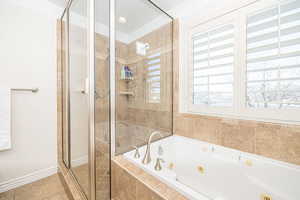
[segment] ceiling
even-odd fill
[[[136,31],[144,25],[147,24],[158,17],[168,17],[162,12],[156,8],[147,0],[116,0],[116,29],[126,34],[128,34]],[[109,21],[109,0],[97,0],[95,5],[96,9],[96,21],[101,24],[108,25]],[[154,0],[152,1],[161,8],[166,11],[170,10],[178,5],[183,2],[189,0]],[[86,2],[84,1],[75,0],[74,11],[83,16],[82,7],[84,5],[80,5],[80,3]],[[47,0],[61,7],[65,7],[65,0]],[[123,24],[117,22],[119,17],[124,17],[127,19],[127,23]]]

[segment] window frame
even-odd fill
[[[188,68],[187,72],[188,76],[187,80],[188,80],[187,86],[188,92],[188,97],[187,108],[188,112],[192,113],[211,114],[229,114],[233,115],[235,113],[235,109],[234,104],[236,104],[235,94],[239,91],[236,90],[235,84],[236,80],[235,79],[235,73],[237,64],[236,61],[237,53],[238,53],[236,44],[238,34],[236,34],[237,30],[236,31],[237,25],[235,18],[235,15],[231,15],[215,20],[211,21],[211,23],[208,23],[197,26],[189,30],[188,37]],[[194,70],[193,61],[193,41],[192,39],[195,34],[201,33],[205,33],[218,28],[218,27],[222,27],[228,25],[234,25],[234,49],[233,82],[233,92],[232,107],[218,106],[216,107],[208,105],[197,105],[193,104],[193,68]]]
[[[296,108],[286,108],[282,109],[270,108],[251,108],[246,105],[247,85],[247,16],[265,10],[282,2],[283,1],[273,0],[266,0],[257,2],[214,19],[200,24],[183,22],[180,26],[180,40],[182,45],[180,49],[181,55],[179,74],[179,79],[180,83],[179,90],[180,101],[179,106],[179,112],[185,113],[205,115],[238,119],[254,120],[268,122],[274,122],[296,124],[300,124],[300,109]],[[195,33],[207,32],[219,26],[224,26],[229,24],[233,24],[235,28],[234,64],[233,69],[233,103],[231,108],[225,107],[218,107],[206,105],[195,105],[192,100],[193,92],[192,82],[193,78],[193,70],[192,37]],[[282,3],[289,2],[287,0]]]

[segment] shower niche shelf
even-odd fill
[[[127,78],[122,78],[124,79],[120,79],[120,81],[126,81],[127,82],[134,81],[134,78],[131,79]]]
[[[126,91],[122,91],[118,93],[121,95],[132,96],[134,96],[134,92]]]

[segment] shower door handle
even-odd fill
[[[88,94],[89,92],[89,80],[87,77],[85,80],[84,89],[82,90],[81,91],[82,94]]]

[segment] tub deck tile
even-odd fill
[[[114,181],[112,183],[112,195],[115,200],[123,200],[125,195],[128,199],[128,195],[130,196],[130,200],[132,199],[137,200],[188,200],[188,199],[172,188],[165,184],[155,177],[149,174],[129,161],[125,159],[122,155],[112,158],[113,164],[113,170],[112,177]],[[124,179],[123,173],[127,174],[126,175],[126,181],[120,179]],[[122,182],[122,184],[119,183]]]

